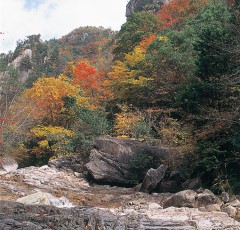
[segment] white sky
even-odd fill
[[[71,32],[72,30],[81,26],[102,26],[106,28],[111,28],[114,30],[119,30],[122,24],[126,21],[125,14],[125,10],[128,0],[0,0],[0,53],[4,52],[6,53],[10,50],[14,50],[17,40],[24,40],[26,36],[40,33],[43,40],[48,40],[52,38],[58,38]]]

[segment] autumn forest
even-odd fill
[[[172,151],[172,157],[167,163],[171,170],[179,170],[187,178],[200,178],[206,186],[216,192],[227,191],[235,193],[240,191],[240,30],[240,0],[172,0],[167,4],[156,6],[149,4],[138,9],[129,16],[118,32],[100,27],[80,27],[60,39],[41,41],[41,35],[30,35],[24,40],[19,40],[15,51],[0,55],[0,78],[1,82],[0,95],[0,152],[2,156],[9,154],[15,158],[21,167],[46,164],[48,160],[67,155],[80,154],[87,158],[92,144],[95,138],[106,135],[122,138],[130,138],[168,148]]]

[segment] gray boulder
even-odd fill
[[[203,192],[203,193],[198,194],[196,198],[196,205],[194,206],[199,207],[204,207],[208,205],[219,204],[217,205],[222,206],[223,202],[209,190],[205,189]]]
[[[233,218],[236,217],[237,213],[237,209],[234,207],[230,205],[226,207],[224,207],[223,212],[228,213],[226,214],[230,215],[228,216]]]
[[[146,173],[149,168],[153,167],[153,165],[149,165],[153,159],[160,161],[168,156],[168,150],[164,148],[157,147],[144,144],[136,140],[125,139],[109,138],[100,138],[95,141],[94,148],[90,154],[90,160],[85,166],[89,176],[95,181],[98,182],[110,183],[123,184],[135,185],[142,181]],[[146,166],[144,169],[144,165]]]
[[[191,190],[185,190],[180,192],[179,192],[175,194],[166,200],[164,204],[164,208],[171,207],[171,206],[176,207],[187,207],[192,208],[196,206],[195,204],[196,200],[197,194],[195,191]]]
[[[167,170],[167,166],[163,164],[162,165],[157,168],[158,169],[152,169],[154,168],[149,169],[142,183],[142,185],[140,189],[141,192],[149,192],[149,193],[156,188],[159,182],[164,178],[166,170]]]
[[[177,193],[167,199],[164,204],[164,208],[171,207],[169,206],[178,207],[183,207],[198,208],[202,209],[203,208],[209,211],[215,211],[220,210],[220,209],[223,204],[223,202],[209,190],[205,189],[202,193],[199,193],[199,194],[192,190],[185,190]]]
[[[226,206],[231,205],[231,206],[240,208],[240,201],[237,199],[234,200],[228,203],[226,203]]]

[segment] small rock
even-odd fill
[[[181,176],[180,175],[179,171],[172,171],[170,175],[170,179],[177,179]]]
[[[57,198],[50,193],[38,192],[18,199],[17,198],[17,202],[28,205],[52,205],[58,207],[65,207],[69,208],[74,207],[69,201],[66,197]]]
[[[240,201],[237,199],[233,200],[233,201],[226,204],[226,206],[230,205],[234,207],[240,207]]]
[[[204,188],[201,187],[195,191],[198,193],[199,195],[199,193],[203,193],[204,192]]]
[[[206,207],[199,207],[198,210],[202,212],[207,212],[208,210],[207,211]]]
[[[134,187],[134,191],[137,192],[135,191],[140,191],[142,184],[141,182],[140,184],[139,184]]]
[[[208,194],[214,196],[215,196],[213,192],[207,189],[204,189],[203,192],[203,194]]]
[[[148,208],[149,211],[153,210],[162,209],[162,208],[159,204],[155,203],[149,203]]]
[[[49,169],[49,166],[47,165],[43,165],[45,166],[42,166],[38,169],[47,170]]]
[[[237,208],[237,212],[236,217],[239,218],[240,218],[240,208],[237,207],[236,210]]]
[[[178,192],[182,190],[181,183],[176,182],[178,181],[172,180],[170,181],[162,181],[162,182],[158,184],[157,189],[158,192],[163,193],[169,192],[170,193],[174,193]]]
[[[229,194],[226,192],[222,192],[221,196],[220,194],[220,198],[221,198],[223,202],[227,203],[229,200]]]
[[[73,155],[69,156],[65,156],[58,158],[55,159],[48,162],[48,166],[52,168],[55,168],[61,170],[72,172],[77,172],[82,173],[84,168],[83,165],[84,165],[83,160],[81,156],[82,155]]]
[[[221,211],[221,208],[219,204],[211,204],[206,206],[206,210],[210,212],[217,211]]]
[[[141,185],[140,191],[145,192],[149,192],[149,193],[156,188],[159,182],[164,178],[166,170],[167,170],[167,166],[163,164],[162,165],[157,168],[158,169],[152,169],[154,168],[149,169],[142,183],[142,187]]]
[[[234,207],[230,205],[229,205],[223,209],[223,212],[228,213],[226,214],[230,215],[228,216],[233,218],[236,217],[237,213],[237,209]]]
[[[197,179],[192,179],[185,181],[182,185],[182,186],[184,189],[195,190],[199,189],[202,185],[202,184],[201,180],[196,178]]]
[[[82,174],[77,172],[74,172],[74,175],[77,177],[82,177]]]
[[[199,207],[209,205],[218,204],[220,206],[222,205],[222,201],[210,191],[208,190],[202,193],[198,194],[196,198],[196,206]]]
[[[52,198],[54,197],[50,194],[39,192],[17,199],[17,202],[28,205],[40,205],[38,204],[45,205],[50,205],[51,203],[49,199],[50,197]]]
[[[158,193],[152,193],[153,196],[158,196],[160,194]]]

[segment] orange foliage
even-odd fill
[[[73,66],[73,76],[72,74],[73,79],[72,84],[80,87],[84,95],[88,97],[92,100],[92,102],[96,104],[96,107],[100,102],[100,101],[104,100],[108,94],[107,91],[104,91],[102,85],[103,81],[105,80],[104,75],[104,74],[98,71],[95,67],[91,65],[86,61],[81,61],[75,66]]]
[[[175,24],[181,20],[183,20],[195,15],[199,12],[199,10],[203,8],[206,2],[206,0],[173,0],[168,3],[169,4],[164,4],[157,14],[158,16],[161,20],[163,24],[162,29],[166,28],[167,27],[171,27]]]
[[[138,47],[142,49],[142,50],[146,52],[146,51],[148,47],[156,38],[156,34],[153,34],[143,39],[138,45]]]

